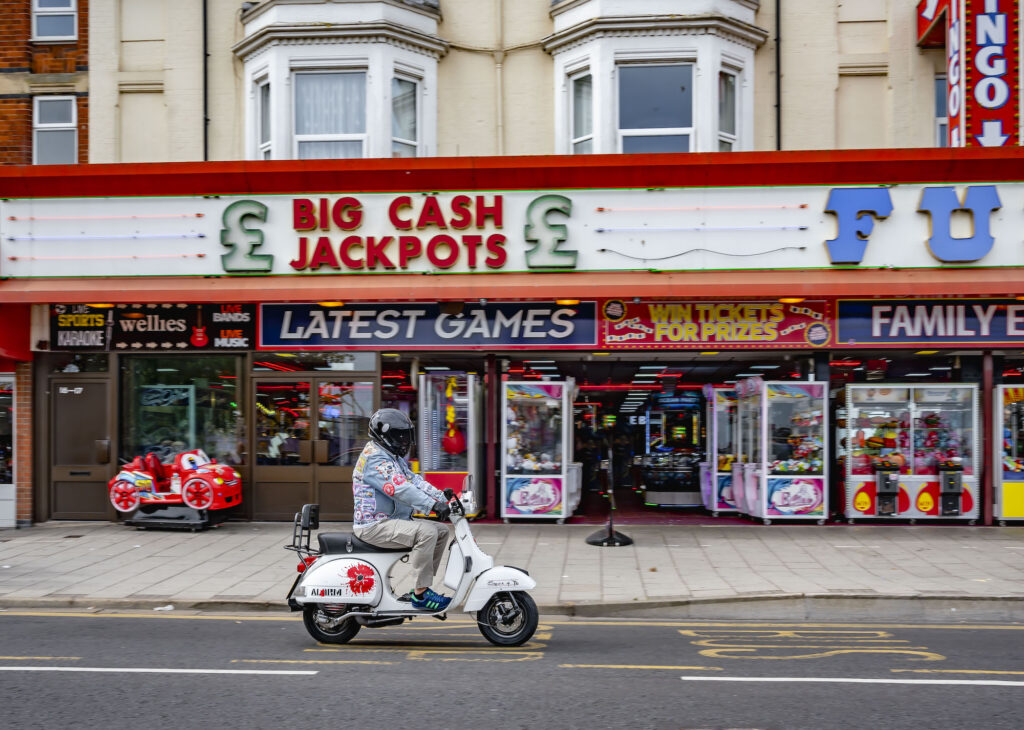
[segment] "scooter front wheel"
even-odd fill
[[[308,632],[313,638],[322,643],[341,644],[346,643],[356,636],[362,626],[352,618],[344,618],[345,611],[334,611],[328,610],[322,605],[315,604],[305,606],[303,610],[303,621]]]
[[[533,599],[528,593],[519,591],[495,594],[477,614],[478,628],[487,640],[498,646],[518,646],[528,641],[536,631],[539,619],[539,611]]]

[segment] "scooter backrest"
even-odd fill
[[[319,529],[319,504],[307,504],[302,507],[300,522],[301,529],[306,529],[315,530]]]

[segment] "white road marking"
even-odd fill
[[[737,682],[792,683],[842,683],[865,684],[898,684],[921,685],[957,685],[980,686],[1009,686],[1024,687],[1024,681],[990,680],[978,680],[938,679],[934,680],[914,679],[828,678],[800,677],[734,677],[712,676],[681,676],[682,681],[714,681]]]
[[[65,667],[43,666],[0,666],[0,671],[40,671],[63,672],[137,673],[174,674],[206,674],[251,675],[315,675],[319,673],[314,670],[251,670],[217,669],[161,668],[98,667]]]

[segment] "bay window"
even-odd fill
[[[345,158],[361,158],[365,156],[366,125],[366,71],[324,72],[297,72],[294,77],[294,149],[296,159]]]
[[[718,151],[731,151],[735,150],[737,128],[736,91],[736,74],[726,71],[719,71],[718,98]]]
[[[618,68],[618,119],[619,151],[626,153],[676,152],[690,152],[693,133],[693,67],[688,64],[672,65],[623,65]]]
[[[590,73],[579,75],[571,79],[572,89],[572,105],[571,109],[572,121],[571,150],[572,154],[593,154],[593,82]]]
[[[397,158],[412,157],[418,156],[418,120],[417,115],[418,83],[412,80],[395,76],[392,80],[391,96],[392,102],[392,156]]]

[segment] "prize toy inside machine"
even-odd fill
[[[735,389],[717,388],[709,384],[704,386],[703,391],[705,401],[706,429],[705,461],[700,463],[701,498],[705,508],[715,516],[720,512],[737,512],[732,485],[732,465],[735,458],[734,442],[737,401]]]
[[[995,407],[998,419],[996,435],[999,439],[996,456],[997,479],[995,500],[996,516],[1002,526],[1008,520],[1024,520],[1024,387],[1002,385],[997,388]]]
[[[703,398],[700,390],[677,390],[672,393],[658,393],[652,397],[646,417],[646,448],[640,467],[645,503],[652,506],[702,506],[699,476],[699,464],[704,452],[703,413]]]
[[[978,389],[976,385],[916,385],[859,384],[846,386],[846,424],[839,437],[846,451],[845,515],[851,524],[856,518],[903,519],[955,519],[975,522],[979,514],[978,483],[974,457],[978,448]]]
[[[505,446],[502,456],[501,473],[501,517],[507,521],[511,518],[536,518],[555,519],[560,523],[578,507],[580,496],[580,471],[569,467],[573,456],[572,430],[571,425],[575,383],[571,378],[560,382],[550,381],[504,382],[502,389],[502,442]]]
[[[756,377],[737,382],[737,390],[741,398],[741,418],[748,422],[739,428],[744,434],[742,447],[753,457],[743,468],[744,484],[743,506],[748,515],[761,518],[768,525],[775,519],[798,520],[813,519],[823,525],[828,515],[828,483],[826,431],[827,423],[826,400],[827,384],[818,382],[765,382]],[[759,418],[755,412],[759,404],[761,412]]]
[[[483,510],[481,435],[481,389],[478,376],[474,373],[443,371],[420,375],[418,416],[419,438],[419,467],[425,479],[439,489],[452,488],[462,501],[469,517],[477,517]],[[471,488],[463,493],[463,484],[466,475],[472,475]]]

